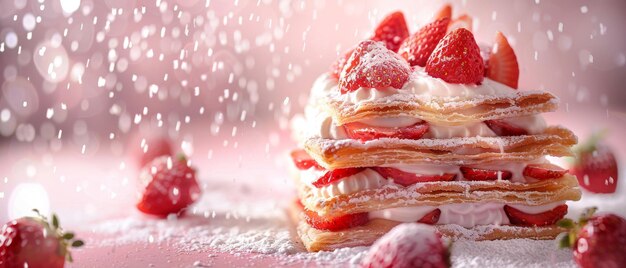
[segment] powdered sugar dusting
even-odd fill
[[[507,240],[485,241],[478,242],[463,240],[456,241],[453,245],[452,250],[452,261],[453,267],[575,267],[571,251],[566,249],[560,250],[556,249],[556,242],[551,240],[540,241],[528,239],[517,239],[515,240]]]
[[[339,88],[343,89],[352,90],[362,87],[373,88],[384,88],[388,87],[401,88],[409,78],[410,68],[408,64],[397,54],[387,49],[383,43],[369,40],[360,43],[347,61],[341,73],[339,83]]]

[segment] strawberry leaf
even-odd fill
[[[562,233],[558,235],[556,240],[558,241],[558,247],[561,248],[571,248],[570,238],[569,237],[569,233]]]
[[[589,207],[584,210],[579,219],[580,224],[583,225],[594,215],[598,208],[596,207]]]
[[[566,218],[559,220],[557,223],[558,226],[564,228],[569,229],[574,228],[575,224],[573,220],[568,218]]]
[[[53,225],[54,229],[58,229],[59,227],[59,220],[56,214],[52,214],[52,227]]]
[[[70,232],[63,234],[62,238],[66,240],[70,240],[74,238],[75,234]]]
[[[84,245],[84,242],[81,240],[76,240],[72,242],[71,246],[75,248],[76,248],[80,247]]]

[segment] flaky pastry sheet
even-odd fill
[[[364,142],[348,139],[339,140],[325,139],[317,137],[307,139],[304,143],[306,151],[322,166],[328,169],[355,167],[381,166],[397,164],[420,164],[429,163],[466,165],[483,164],[498,161],[529,161],[546,155],[559,156],[571,156],[572,153],[570,147],[577,143],[577,137],[569,130],[559,126],[547,127],[543,134],[503,137],[479,137],[440,139],[424,139],[414,140],[391,138],[386,138]]]
[[[462,181],[418,183],[407,187],[396,185],[386,185],[381,188],[365,190],[346,195],[342,195],[326,198],[314,195],[309,186],[298,182],[298,194],[302,203],[306,208],[319,214],[333,216],[373,211],[397,207],[416,206],[436,206],[454,203],[466,203],[493,202],[509,204],[532,205],[542,205],[560,201],[579,200],[581,195],[577,179],[571,175],[567,174],[559,179],[544,180],[531,183],[512,183],[507,181],[475,182]]]
[[[373,219],[365,225],[334,232],[325,230],[319,230],[312,227],[307,223],[299,206],[295,204],[289,208],[289,214],[296,226],[296,230],[306,249],[311,252],[322,251],[331,251],[335,249],[346,247],[365,246],[369,246],[379,238],[385,234],[391,229],[401,223],[399,222],[383,219]],[[537,239],[553,239],[560,233],[564,231],[562,228],[556,226],[536,227],[521,227],[509,225],[483,225],[472,228],[466,228],[458,225],[450,224],[444,225],[433,225],[443,237],[454,239],[465,239],[478,241],[485,240],[512,239],[524,238]]]
[[[313,103],[324,103],[322,108],[330,114],[338,125],[367,119],[380,117],[413,116],[428,122],[446,125],[457,125],[494,119],[532,115],[556,110],[558,106],[558,98],[549,92],[543,91],[516,91],[511,93],[496,95],[485,95],[469,97],[441,97],[425,95],[398,94],[374,100],[361,101],[357,104],[345,101],[345,98],[337,93],[324,96],[324,100],[317,100]]]

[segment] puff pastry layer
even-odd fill
[[[382,166],[393,164],[417,164],[424,163],[463,164],[467,165],[488,163],[496,161],[529,161],[546,155],[559,156],[572,156],[570,147],[577,143],[577,137],[569,130],[559,126],[547,127],[543,134],[503,137],[481,137],[438,139],[424,139],[414,140],[386,138],[370,141],[363,143],[351,139],[339,140],[325,139],[316,137],[307,139],[304,143],[305,149],[319,164],[328,169],[355,167]]]
[[[296,226],[296,230],[306,249],[313,252],[322,250],[329,251],[336,249],[345,247],[366,246],[370,245],[380,237],[387,233],[388,231],[400,223],[399,222],[382,219],[374,219],[365,225],[335,232],[316,229],[307,224],[302,211],[295,203],[289,210],[289,214]],[[481,225],[470,229],[457,225],[433,225],[444,236],[453,239],[466,239],[479,241],[484,240],[511,239],[525,238],[536,239],[553,239],[564,230],[557,226],[535,227],[522,227],[507,225],[498,226],[494,225]]]
[[[427,95],[409,94],[397,94],[378,99],[361,101],[357,104],[345,101],[344,97],[337,92],[333,92],[327,96],[320,94],[317,98],[325,97],[325,101],[313,100],[312,103],[325,104],[323,108],[330,114],[338,125],[378,117],[413,116],[432,123],[447,125],[456,125],[487,120],[532,115],[556,110],[558,105],[558,98],[549,92],[541,91],[515,91],[506,94],[474,96],[470,97],[439,97]]]

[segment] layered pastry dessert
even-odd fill
[[[302,148],[292,151],[293,169],[299,198],[290,209],[298,234],[309,251],[330,250],[341,247],[369,245],[393,227],[404,222],[419,222],[433,225],[445,237],[481,240],[524,238],[551,239],[563,230],[554,224],[567,213],[566,201],[580,199],[580,193],[576,179],[565,170],[549,161],[546,156],[560,157],[572,155],[570,149],[577,141],[576,136],[564,127],[547,125],[540,113],[554,111],[558,105],[558,98],[546,91],[517,89],[519,69],[515,54],[504,35],[496,32],[496,42],[481,49],[471,31],[471,18],[465,14],[454,20],[445,8],[433,20],[411,35],[401,12],[392,13],[382,21],[371,38],[361,42],[338,59],[327,73],[321,75],[314,84],[305,111],[303,124],[295,129]]]

